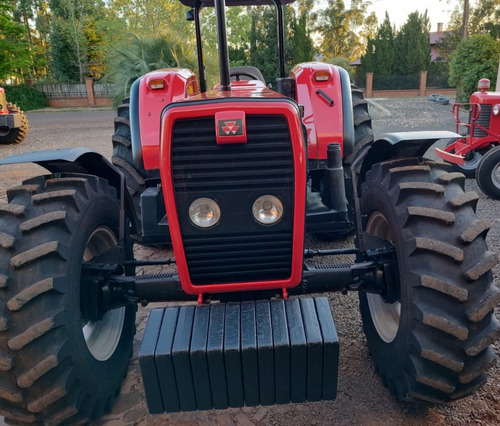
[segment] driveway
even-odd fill
[[[495,425],[500,423],[500,371],[498,363],[491,369],[489,382],[473,396],[449,404],[438,406],[428,406],[399,403],[391,398],[376,372],[367,350],[365,338],[362,331],[356,294],[341,295],[329,294],[341,346],[339,375],[338,396],[335,401],[291,405],[249,408],[152,416],[148,414],[138,366],[137,355],[150,306],[139,309],[133,359],[121,391],[110,413],[93,425],[128,425],[132,426],[161,425],[274,425],[385,425],[457,425],[472,424]],[[79,146],[86,146],[110,157],[114,111],[105,110],[91,111],[74,111],[29,113],[30,134],[22,144],[15,146],[0,146],[0,158],[21,152]],[[401,99],[397,100],[376,100],[392,114],[388,117],[377,118],[373,123],[375,133],[379,135],[385,132],[409,130],[454,130],[454,121],[451,115],[451,106],[442,106],[423,99]],[[499,202],[490,200],[481,193],[477,214],[494,222],[488,238],[491,249],[500,252],[500,241]],[[17,165],[0,168],[0,198],[8,187],[18,184],[20,180],[40,171],[34,166]],[[137,246],[136,255],[143,258],[165,257],[169,254],[161,250]],[[467,190],[478,190],[475,181],[467,180]],[[500,282],[498,265],[494,271],[496,284]],[[342,246],[353,244],[351,239],[337,243]],[[312,243],[316,248],[324,244],[311,238]],[[500,349],[497,342],[496,351]]]

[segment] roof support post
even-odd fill
[[[277,9],[278,31],[279,58],[280,72],[280,78],[286,78],[285,69],[285,53],[284,30],[284,17],[283,8],[282,4],[280,0],[273,0],[275,4]]]
[[[194,10],[195,29],[196,35],[197,51],[197,55],[199,72],[199,76],[200,92],[203,93],[207,91],[206,84],[206,80],[204,62],[202,42],[201,33],[201,29],[200,14],[202,6],[201,1],[197,1]]]
[[[220,79],[221,84],[220,91],[227,91],[231,90],[230,82],[229,59],[227,41],[226,19],[225,10],[225,0],[214,0],[216,17],[217,33],[219,57]]]

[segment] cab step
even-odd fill
[[[220,409],[235,407],[295,403],[308,401],[329,400],[336,398],[339,349],[338,338],[329,303],[327,298],[301,298],[297,299],[220,303],[195,306],[189,305],[153,309],[150,313],[139,355],[139,361],[149,411],[153,414],[168,412]]]

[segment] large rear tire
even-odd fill
[[[127,371],[135,332],[135,306],[123,307],[107,312],[101,321],[91,323],[82,319],[81,282],[82,263],[118,244],[119,205],[115,190],[98,177],[66,175],[53,175],[29,180],[19,187],[7,191],[9,202],[0,204],[0,413],[9,421],[18,423],[75,424],[97,418],[110,409]]]
[[[450,173],[448,164],[412,159],[401,159],[377,164],[367,174],[361,189],[361,213],[365,218],[365,231],[394,245],[397,254],[400,284],[395,292],[399,297],[395,303],[387,303],[381,295],[360,293],[360,307],[368,346],[376,366],[392,394],[401,400],[436,403],[456,399],[470,394],[486,380],[485,371],[497,360],[491,344],[499,337],[499,324],[492,311],[500,300],[500,291],[493,285],[491,269],[497,262],[497,255],[487,251],[485,237],[490,223],[476,217],[475,208],[478,198],[477,193],[463,193],[464,177],[461,173]]]
[[[500,200],[500,146],[497,146],[486,153],[483,157],[476,171],[476,179],[479,187],[488,197],[495,199]]]
[[[21,110],[15,105],[11,103],[7,103],[7,108],[10,114],[19,114],[21,118],[21,126],[16,128],[0,127],[0,144],[17,144],[22,142],[26,137],[29,131],[29,124],[25,113]]]
[[[351,85],[351,93],[353,108],[353,113],[355,137],[354,148],[352,153],[344,159],[344,164],[351,164],[356,156],[364,147],[373,143],[374,139],[371,116],[369,115],[368,103],[364,98],[363,91],[355,86]]]
[[[140,232],[140,225],[142,221],[142,215],[140,203],[140,199],[141,195],[147,187],[145,180],[159,178],[159,170],[146,170],[135,165],[133,160],[129,111],[129,99],[125,99],[122,104],[118,106],[117,112],[117,116],[114,121],[115,131],[112,137],[113,148],[112,163],[124,173],[127,189],[131,198],[136,220],[137,231],[133,236],[135,242],[142,243],[142,236]]]

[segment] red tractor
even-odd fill
[[[450,132],[396,133],[374,140],[367,108],[360,91],[351,87],[347,72],[330,64],[302,63],[285,75],[282,2],[276,0],[279,31],[280,76],[275,91],[268,88],[256,68],[229,68],[224,6],[256,4],[253,0],[182,1],[195,23],[198,47],[199,75],[185,69],[161,70],[146,74],[131,87],[130,99],[118,109],[112,163],[98,153],[80,148],[24,154],[4,159],[0,164],[34,162],[49,170],[47,175],[35,177],[8,191],[8,202],[0,205],[0,413],[13,423],[77,423],[100,417],[111,406],[126,373],[132,351],[137,305],[152,302],[193,301],[151,310],[138,356],[149,410],[156,413],[326,400],[336,397],[339,343],[328,299],[308,295],[336,291],[358,291],[366,340],[377,368],[392,394],[400,400],[435,403],[467,396],[486,380],[485,372],[496,360],[492,346],[500,330],[493,311],[500,297],[490,273],[498,258],[486,248],[485,237],[490,225],[476,216],[477,193],[464,192],[464,175],[450,171],[451,166],[422,158],[427,149],[439,139],[459,136]],[[209,91],[206,87],[201,46],[200,9],[214,5],[218,31],[220,83]],[[355,230],[355,245],[349,248],[312,250],[306,246],[305,232],[342,235]],[[132,243],[171,243],[175,257],[155,260],[133,258]],[[163,273],[136,275],[136,267],[154,266],[163,268]]]
[[[444,150],[436,148],[436,154],[441,158],[453,164],[454,169],[463,173],[470,178],[476,177],[477,182],[482,191],[491,198],[500,199],[500,92],[487,92],[491,82],[487,79],[481,79],[478,84],[479,92],[472,93],[469,104],[455,104],[452,109],[456,120],[456,128],[457,134],[462,128],[466,128],[466,134],[449,142]],[[469,111],[469,118],[467,123],[461,122],[460,113],[464,109]]]
[[[0,144],[16,144],[22,142],[27,136],[29,129],[28,121],[24,112],[15,105],[6,101],[5,88],[0,87]]]

